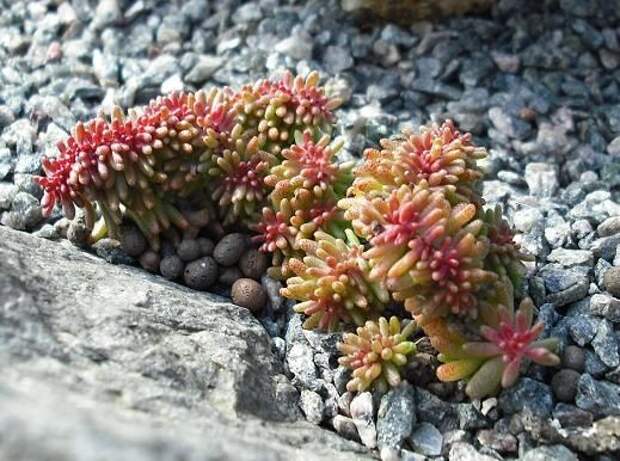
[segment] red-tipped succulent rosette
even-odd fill
[[[390,139],[384,139],[380,141],[382,149],[367,149],[364,154],[364,163],[355,171],[356,177],[352,190],[355,195],[385,195],[402,185],[414,186],[423,181],[427,182],[431,188],[447,188],[447,196],[452,203],[459,201],[464,202],[479,201],[478,184],[483,175],[476,162],[486,156],[486,149],[472,145],[470,133],[463,134],[456,130],[452,121],[448,120],[441,125],[434,124],[422,127],[418,133],[406,131],[400,135]]]
[[[542,321],[532,325],[534,307],[530,298],[524,298],[515,314],[511,308],[498,304],[494,310],[494,318],[490,325],[482,324],[480,328],[480,341],[468,341],[461,344],[460,349],[449,356],[440,356],[441,361],[448,362],[438,368],[438,377],[446,382],[466,378],[468,382],[466,392],[472,399],[479,399],[496,392],[500,389],[512,386],[517,381],[524,361],[530,361],[545,366],[556,366],[561,362],[554,352],[558,343],[557,339],[551,338],[540,340],[539,336],[545,330]]]
[[[252,85],[246,85],[235,95],[234,104],[239,120],[243,127],[257,137],[259,141],[259,147],[274,154],[278,154],[285,148],[293,144],[295,131],[330,131],[330,126],[334,119],[332,111],[341,104],[338,98],[328,98],[322,87],[318,86],[319,74],[312,71],[305,79],[300,76],[294,77],[287,71],[279,81],[262,80]]]
[[[302,240],[298,244],[306,255],[301,259],[291,258],[287,265],[296,275],[287,279],[287,286],[280,291],[283,296],[300,301],[294,308],[296,312],[303,313],[308,316],[303,326],[310,329],[315,328],[331,331],[339,327],[342,322],[347,323],[352,321],[360,325],[370,316],[382,311],[384,306],[389,300],[389,295],[382,283],[369,280],[368,276],[369,270],[368,265],[362,256],[363,247],[351,231],[346,230],[348,241],[337,239],[321,231],[316,232],[314,236],[315,240]]]

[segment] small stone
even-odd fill
[[[277,52],[287,55],[296,60],[309,60],[312,58],[313,44],[313,40],[307,34],[302,32],[303,33],[295,33],[277,43],[274,48]]]
[[[197,259],[201,256],[201,250],[200,245],[197,240],[193,239],[185,239],[180,242],[176,250],[179,257],[185,262],[189,262],[193,261]]]
[[[163,277],[169,280],[176,280],[180,278],[184,273],[185,265],[181,258],[176,255],[171,255],[162,258],[160,262],[160,272]]]
[[[338,434],[345,438],[355,441],[360,441],[356,426],[352,419],[342,415],[336,415],[332,420],[332,425]]]
[[[323,55],[323,62],[326,69],[332,75],[338,74],[352,67],[354,62],[349,50],[340,46],[328,46]]]
[[[574,400],[577,390],[577,386],[580,376],[579,372],[571,369],[562,369],[554,375],[551,381],[551,384],[554,394],[559,401],[570,402]]]
[[[620,365],[620,356],[618,350],[618,342],[611,321],[603,320],[599,323],[596,335],[592,340],[591,344],[595,352],[603,363],[608,367],[613,368]]]
[[[258,312],[262,310],[266,303],[267,299],[266,293],[260,283],[252,279],[246,278],[240,278],[233,283],[231,290],[231,297],[233,302],[238,305],[246,308],[253,312]]]
[[[574,345],[570,345],[565,347],[562,357],[562,366],[580,372],[584,371],[585,361],[585,354],[582,348]]]
[[[218,282],[224,285],[228,286],[232,286],[235,282],[243,277],[243,275],[238,267],[234,266],[230,266],[232,267],[227,267],[221,268],[218,279]]]
[[[513,221],[515,228],[517,231],[526,233],[531,231],[536,224],[545,221],[542,212],[537,208],[524,208],[514,213]]]
[[[52,240],[58,240],[61,236],[59,230],[54,225],[46,223],[39,229],[32,234],[36,236],[45,239]]]
[[[270,263],[269,256],[258,249],[253,248],[246,251],[241,257],[239,263],[239,267],[245,276],[259,281],[265,273]]]
[[[223,64],[223,58],[219,56],[205,55],[201,55],[194,66],[185,77],[185,80],[191,83],[202,83],[209,79]]]
[[[373,417],[373,400],[370,392],[363,392],[355,397],[350,404],[351,416],[355,424],[362,443],[371,450],[377,446],[377,433]]]
[[[579,408],[592,412],[596,416],[620,415],[620,386],[605,381],[593,379],[589,374],[583,374],[579,379],[576,399],[576,403]]]
[[[286,363],[290,372],[294,375],[293,382],[296,386],[302,386],[315,391],[319,391],[322,385],[318,378],[318,373],[313,358],[313,351],[305,342],[291,341],[287,333],[287,341],[289,349],[286,358]],[[301,325],[298,326],[301,330]],[[289,328],[291,323],[289,321]]]
[[[568,319],[568,326],[571,337],[575,343],[582,347],[590,343],[596,333],[598,325],[598,320],[588,315],[574,315]]]
[[[1,224],[18,230],[30,230],[40,222],[43,218],[40,203],[37,198],[26,192],[19,192],[13,197],[11,211],[3,213],[0,222]]]
[[[440,431],[430,423],[422,422],[414,427],[411,435],[408,440],[415,452],[428,456],[438,456],[441,454],[443,443],[443,437]]]
[[[400,449],[402,445],[403,440],[409,436],[416,418],[415,411],[414,390],[408,383],[404,382],[397,387],[392,389],[381,398],[379,409],[377,416],[377,446],[380,448],[387,447]]]
[[[315,392],[305,389],[303,389],[300,396],[299,405],[307,420],[312,423],[317,425],[322,422],[324,413],[324,403],[320,396]]]
[[[121,243],[117,240],[109,238],[102,238],[93,244],[92,248],[98,256],[102,258],[109,263],[114,264],[131,264],[136,261],[126,254],[122,248]]]
[[[547,163],[527,163],[525,170],[525,179],[528,185],[530,193],[531,194],[537,197],[553,197],[559,187],[559,183],[557,167],[556,165]]]
[[[561,248],[555,248],[547,257],[547,261],[554,262],[561,264],[562,266],[569,267],[577,265],[583,265],[592,266],[594,262],[594,257],[592,252],[588,250],[577,250]]]
[[[613,296],[620,297],[620,267],[612,267],[606,271],[603,279],[605,287]]]
[[[580,426],[587,427],[591,425],[593,421],[593,415],[590,413],[575,406],[564,403],[558,403],[553,412],[553,417],[558,420],[563,428]]]
[[[93,27],[98,28],[102,28],[106,26],[114,24],[122,18],[122,13],[119,5],[118,0],[100,0],[98,3],[93,20]]]
[[[213,251],[213,256],[217,263],[226,266],[231,266],[237,263],[247,247],[247,236],[240,233],[233,233],[225,236],[218,242]]]
[[[521,411],[526,408],[536,415],[545,416],[551,413],[553,406],[553,401],[550,387],[538,381],[523,376],[516,385],[508,389],[502,391],[499,398],[499,406],[505,414],[509,415]]]
[[[455,442],[451,447],[449,452],[448,461],[497,461],[497,459],[493,457],[479,453],[471,444],[464,442]]]
[[[491,56],[493,60],[498,67],[502,72],[515,73],[519,71],[520,65],[520,59],[518,55],[499,52],[491,52]]]
[[[213,258],[206,256],[189,263],[185,268],[184,277],[185,284],[189,287],[198,290],[206,290],[217,280],[218,274],[218,269],[217,264]]]
[[[578,457],[563,445],[552,445],[550,446],[541,446],[527,451],[520,459],[522,461],[548,461],[552,460],[573,461],[578,461]]]
[[[590,312],[594,315],[601,316],[612,322],[616,323],[620,323],[620,299],[613,297],[606,293],[593,294],[590,300]]]
[[[383,447],[380,451],[380,460],[383,461],[401,461],[400,452],[400,450],[394,448],[388,447]]]
[[[122,226],[120,234],[120,241],[123,251],[128,255],[132,257],[138,257],[147,250],[148,244],[142,232],[133,224],[129,224]]]
[[[157,273],[159,269],[160,261],[160,256],[155,252],[151,250],[148,250],[141,255],[139,259],[140,265],[146,270],[153,273]]]
[[[611,262],[615,256],[617,249],[618,245],[620,245],[620,234],[615,234],[607,237],[603,237],[592,241],[589,246],[589,249],[594,253],[595,257],[602,258]]]
[[[494,127],[500,132],[510,138],[515,138],[521,140],[528,138],[531,135],[532,129],[530,125],[517,117],[510,114],[500,107],[492,107],[488,112],[488,116]],[[526,182],[527,180],[527,174],[526,176]]]
[[[620,233],[620,216],[613,216],[606,219],[597,226],[597,232],[600,237],[605,237],[613,235]]]
[[[518,446],[518,442],[515,436],[509,433],[505,433],[499,432],[493,429],[484,429],[479,431],[476,438],[481,445],[492,449],[502,453],[516,453]]]

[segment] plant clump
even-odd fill
[[[364,326],[358,327],[355,334],[351,333],[344,333],[343,342],[337,344],[338,349],[344,355],[338,360],[341,365],[352,370],[352,378],[347,384],[347,390],[354,392],[362,392],[372,387],[380,392],[385,392],[388,388],[397,386],[401,381],[400,369],[407,363],[409,355],[415,353],[416,349],[415,344],[408,339],[416,329],[415,322],[410,320],[403,326],[397,317],[393,316],[389,321],[382,316],[376,321],[367,321]]]
[[[539,322],[532,326],[534,306],[527,298],[514,310],[515,293],[520,294],[527,256],[521,252],[500,208],[487,208],[481,195],[482,170],[478,162],[486,156],[486,150],[475,145],[470,134],[459,132],[451,121],[426,126],[380,141],[380,148],[367,149],[360,164],[339,161],[345,142],[331,137],[338,99],[327,97],[315,71],[303,77],[287,73],[279,80],[263,80],[236,90],[228,88],[163,96],[127,114],[115,107],[109,119],[99,118],[76,126],[73,135],[59,145],[58,157],[43,159],[44,176],[36,179],[44,190],[42,206],[48,216],[59,203],[66,217],[73,218],[77,207],[84,209],[84,229],[92,229],[91,241],[108,236],[120,239],[124,249],[146,269],[199,290],[222,290],[238,304],[258,313],[268,299],[259,281],[264,272],[286,283],[280,293],[295,302],[293,310],[304,317],[304,328],[332,331],[357,327],[357,334],[344,333],[340,364],[353,370],[348,389],[356,393],[372,388],[383,391],[400,383],[400,371],[416,348],[409,338],[418,326],[439,353],[438,379],[445,381],[467,380],[466,393],[478,399],[514,384],[525,361],[555,367],[554,339],[539,339],[544,326]],[[379,317],[388,308],[406,319]]]

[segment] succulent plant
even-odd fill
[[[333,121],[332,110],[338,107],[342,101],[336,98],[328,98],[325,94],[324,89],[318,86],[319,76],[318,72],[311,72],[304,80],[300,75],[294,78],[290,72],[286,72],[279,81],[262,80],[252,85],[246,85],[235,95],[234,106],[238,114],[238,118],[243,127],[259,139],[259,148],[278,155],[283,149],[293,144],[295,131],[330,131],[330,125]]]
[[[362,392],[372,387],[380,392],[386,392],[389,386],[394,387],[401,383],[400,369],[408,362],[408,356],[416,351],[415,343],[407,340],[415,330],[416,326],[414,321],[408,321],[402,329],[400,320],[394,316],[388,321],[385,317],[380,317],[377,322],[368,320],[363,327],[358,327],[356,333],[345,333],[342,342],[337,346],[343,356],[339,358],[339,363],[343,366],[352,370],[352,378],[347,384],[347,390],[354,392]]]
[[[287,279],[287,286],[281,290],[281,294],[288,298],[300,301],[294,308],[296,312],[303,313],[308,317],[303,326],[310,329],[315,328],[333,331],[343,322],[347,323],[352,321],[360,325],[369,317],[383,310],[384,305],[389,301],[389,294],[381,282],[371,282],[368,277],[369,269],[366,261],[362,256],[363,248],[352,231],[346,231],[348,241],[337,239],[322,231],[317,231],[314,235],[314,240],[304,239],[299,242],[299,247],[307,255],[300,259],[292,257],[288,262],[288,268],[296,275]]]
[[[495,318],[487,325],[480,325],[481,341],[463,341],[461,345],[453,342],[454,350],[440,356],[440,360],[448,362],[437,369],[438,377],[446,382],[467,378],[466,392],[471,399],[478,399],[496,392],[500,389],[512,386],[518,378],[524,358],[545,366],[557,366],[561,360],[553,353],[559,342],[554,338],[538,340],[539,335],[544,331],[544,323],[538,322],[532,326],[534,306],[530,298],[525,298],[521,303],[516,313],[509,307],[502,305],[497,306],[493,311]]]
[[[364,162],[355,170],[355,180],[349,194],[355,196],[385,196],[402,185],[416,186],[424,181],[432,188],[443,188],[445,195],[452,203],[461,202],[479,202],[478,184],[483,175],[476,162],[486,156],[486,149],[472,145],[470,133],[462,134],[456,130],[452,121],[448,120],[440,126],[436,124],[421,127],[418,133],[407,131],[391,139],[380,140],[382,150],[368,149],[364,152]]]
[[[477,316],[475,292],[483,285],[494,281],[498,276],[483,269],[484,259],[488,251],[488,240],[481,234],[483,221],[473,219],[476,213],[476,205],[460,203],[453,207],[440,190],[432,190],[424,180],[413,189],[403,184],[386,198],[378,197],[371,199],[356,197],[341,200],[339,204],[345,210],[345,218],[350,219],[354,230],[361,236],[369,240],[372,247],[363,254],[371,266],[370,280],[386,280],[386,284],[397,300],[405,302],[405,307],[415,315],[422,315],[419,320],[421,325],[432,318],[453,313]]]
[[[272,199],[276,202],[284,198],[294,198],[305,190],[315,196],[317,200],[344,196],[351,183],[353,162],[348,162],[340,164],[336,163],[335,157],[344,144],[344,140],[338,140],[331,143],[329,135],[323,135],[317,142],[313,141],[311,132],[307,131],[303,133],[296,132],[296,143],[281,151],[281,156],[284,160],[278,165],[273,167],[270,174],[264,181],[273,188]]]

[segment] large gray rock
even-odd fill
[[[193,291],[131,267],[110,265],[77,249],[0,227],[0,370],[0,459],[22,460],[41,459],[70,460],[118,459],[147,460],[169,459],[206,460],[333,460],[369,459],[364,447],[300,420],[296,391],[282,374],[281,367],[270,351],[270,338],[248,311],[213,295]]]

